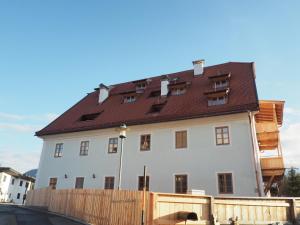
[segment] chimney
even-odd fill
[[[202,75],[204,70],[204,66],[205,60],[201,59],[203,60],[199,60],[193,61],[194,70],[194,74],[195,76]]]
[[[161,96],[165,96],[167,95],[169,90],[168,89],[169,80],[167,76],[164,76],[161,80]]]
[[[108,98],[109,94],[109,88],[103,84],[101,83],[99,86],[99,96],[98,103],[100,104],[106,100]]]

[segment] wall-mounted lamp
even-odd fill
[[[65,174],[64,177],[66,180],[68,178],[67,174]]]
[[[92,178],[95,179],[96,177],[95,173],[94,175],[93,173]]]

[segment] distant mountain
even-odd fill
[[[24,175],[31,177],[37,178],[36,177],[37,173],[37,169],[33,169],[31,170],[30,170],[24,173]]]

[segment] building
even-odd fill
[[[276,152],[280,146],[278,128],[282,123],[284,101],[259,101],[256,88],[254,63],[246,63],[232,62],[206,67],[203,60],[193,62],[194,69],[110,86],[102,84],[46,127],[35,134],[44,140],[37,178],[37,189],[51,186],[58,189],[71,188],[116,188],[118,181],[118,173],[121,147],[118,128],[122,124],[129,126],[124,146],[122,177],[121,185],[123,189],[137,190],[143,186],[144,178],[142,177],[144,164],[148,167],[147,188],[152,191],[184,193],[194,190],[204,190],[206,194],[216,195],[249,196],[262,196],[268,193],[271,186],[282,178],[284,171],[282,156]],[[269,150],[275,157],[261,158],[265,155],[260,150]]]
[[[33,189],[35,180],[34,178],[24,175],[8,167],[0,167],[0,202],[10,202],[18,204],[22,204],[23,202],[24,195],[26,196],[27,191]]]

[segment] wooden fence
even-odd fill
[[[61,190],[39,189],[28,192],[26,203],[26,206],[34,206],[45,207],[50,211],[80,219],[89,223],[96,225],[139,225],[141,224],[143,192],[135,191],[127,191],[105,190],[73,189]],[[146,199],[148,202],[149,193],[147,193]]]
[[[278,222],[285,223],[289,222],[291,223],[300,222],[300,198],[252,198],[218,197],[191,195],[185,195],[161,193],[146,193],[146,225],[166,225],[185,224],[185,221],[177,220],[177,213],[181,211],[196,212],[198,217],[198,221],[187,221],[187,224],[196,225],[213,224],[216,219],[221,224],[229,224],[231,218],[238,218],[239,224],[255,224],[260,225]],[[28,197],[26,203],[27,206],[39,206],[46,207],[51,211],[81,219],[95,225],[141,225],[142,201],[143,193],[138,191],[94,190],[77,189],[63,190],[37,189],[28,193]]]
[[[151,211],[149,221],[152,221],[151,225],[180,224],[185,224],[184,221],[177,220],[176,213],[180,211],[188,211],[197,213],[198,217],[198,221],[187,221],[187,224],[214,224],[214,218],[221,224],[230,224],[231,220],[238,218],[239,224],[270,224],[278,222],[283,223],[292,222],[290,223],[300,222],[300,199],[286,198],[257,198],[219,197],[188,195],[182,195],[159,193],[151,193],[150,202],[152,213]]]

